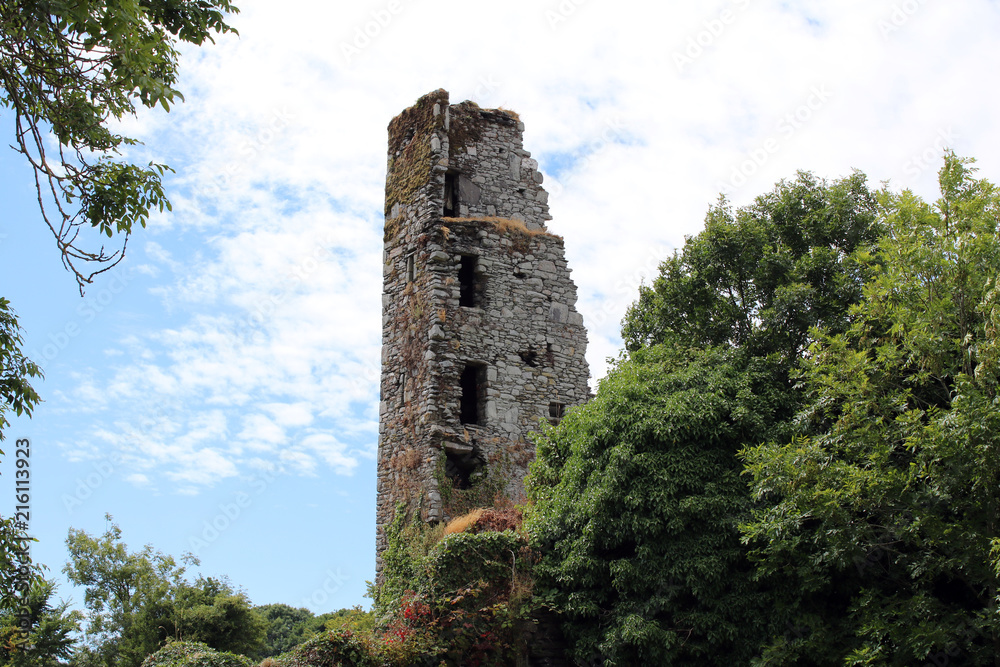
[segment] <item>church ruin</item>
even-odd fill
[[[385,532],[400,503],[429,522],[449,520],[442,485],[463,489],[492,471],[504,475],[505,494],[516,500],[523,495],[523,479],[535,451],[526,434],[539,428],[540,418],[556,423],[567,407],[584,403],[589,397],[586,337],[582,316],[575,310],[576,289],[565,261],[563,239],[547,231],[548,199],[537,164],[522,147],[523,126],[515,113],[501,109],[486,110],[469,101],[451,106],[447,92],[441,89],[422,97],[390,122],[385,207],[382,365],[378,456],[377,569],[381,573],[381,555],[386,546]]]

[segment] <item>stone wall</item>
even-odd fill
[[[471,102],[449,105],[447,92],[438,90],[422,98],[390,123],[384,258],[383,329],[377,516],[378,572],[385,543],[385,530],[400,503],[430,522],[448,520],[440,484],[464,485],[485,471],[502,471],[508,496],[518,500],[523,494],[523,478],[535,450],[526,437],[544,418],[556,422],[565,408],[587,401],[586,334],[581,316],[575,311],[576,289],[565,261],[563,240],[547,231],[548,205],[537,164],[522,147],[523,125],[511,111],[481,109]]]

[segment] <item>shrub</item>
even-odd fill
[[[378,648],[370,636],[362,633],[355,633],[348,630],[338,630],[324,633],[305,642],[274,660],[275,667],[388,667],[391,663],[382,657]]]
[[[200,642],[170,642],[163,648],[146,658],[142,663],[142,667],[252,667],[253,662],[248,658],[230,653],[217,651]]]

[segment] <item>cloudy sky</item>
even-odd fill
[[[588,356],[595,382],[619,347],[618,324],[637,287],[685,237],[700,230],[707,207],[724,191],[739,206],[801,169],[832,179],[860,168],[872,181],[934,198],[943,148],[977,158],[981,176],[1000,182],[996,73],[1000,68],[1000,9],[995,1],[934,2],[926,0],[647,2],[567,0],[445,4],[422,0],[344,2],[242,0],[232,23],[241,34],[183,54],[181,87],[187,100],[169,113],[149,112],[127,122],[125,130],[145,142],[130,157],[169,163],[176,171],[167,181],[174,212],[156,216],[130,243],[127,260],[79,296],[36,212],[29,172],[14,152],[0,153],[0,293],[11,300],[25,331],[25,349],[47,374],[37,387],[45,400],[31,420],[14,420],[0,465],[0,515],[12,509],[13,439],[31,441],[33,555],[58,574],[67,557],[63,542],[70,526],[101,534],[111,513],[133,549],[147,543],[169,554],[196,553],[206,575],[228,574],[257,604],[283,602],[321,612],[359,604],[374,572],[375,469],[380,332],[382,203],[388,121],[420,96],[443,86],[453,99],[516,110],[526,125],[525,146],[539,162],[550,197],[552,231],[564,237],[590,340]],[[0,131],[11,137],[10,117],[0,112]],[[64,585],[59,592],[81,602],[82,594]]]

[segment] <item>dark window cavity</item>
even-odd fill
[[[477,425],[483,423],[485,386],[485,366],[474,364],[467,364],[463,370],[461,378],[461,391],[460,420],[462,424]]]
[[[475,255],[462,255],[460,262],[458,275],[460,286],[460,306],[473,307],[478,305],[478,288],[476,276],[476,270],[478,259]]]
[[[445,174],[443,217],[455,217],[459,209],[458,194],[458,173],[450,172]]]
[[[458,489],[467,489],[471,487],[476,474],[482,470],[483,463],[476,453],[474,447],[468,447],[469,452],[455,448],[446,448],[445,474],[451,481],[454,487]]]
[[[564,414],[564,404],[556,402],[550,402],[548,412],[549,422],[554,426],[559,424]]]

